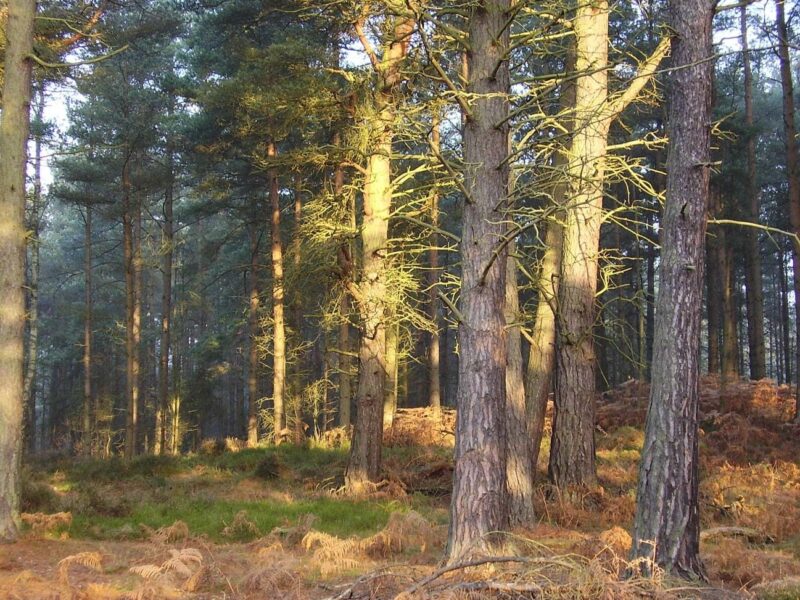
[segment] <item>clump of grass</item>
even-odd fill
[[[60,500],[57,494],[47,482],[36,480],[27,475],[22,478],[22,484],[20,504],[21,511],[27,513],[49,513],[58,511],[60,508]]]
[[[275,454],[270,453],[264,456],[259,462],[254,471],[254,477],[265,480],[273,480],[278,478],[280,474],[280,462],[278,458]]]

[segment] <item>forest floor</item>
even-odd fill
[[[338,495],[347,450],[334,447],[299,448],[290,445],[252,450],[226,449],[225,444],[208,442],[200,454],[181,457],[143,457],[133,461],[38,458],[25,468],[24,501],[27,529],[21,542],[0,547],[0,599],[241,599],[450,598],[752,598],[786,600],[800,596],[800,429],[789,424],[794,405],[790,388],[767,382],[736,382],[721,390],[717,379],[703,380],[701,412],[701,492],[703,533],[701,551],[711,584],[705,587],[664,579],[653,581],[623,580],[635,502],[635,488],[648,386],[632,381],[604,395],[598,402],[597,457],[601,489],[587,494],[576,505],[565,501],[545,483],[536,488],[537,525],[508,535],[504,554],[522,557],[522,562],[500,563],[449,573],[437,572],[446,536],[452,461],[452,412],[438,423],[427,410],[401,410],[392,430],[387,433],[384,467],[386,478],[369,497],[354,499]],[[539,466],[543,482],[547,456],[544,450]],[[338,443],[335,431],[327,440],[329,447]]]

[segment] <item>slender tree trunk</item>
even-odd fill
[[[722,305],[720,291],[722,289],[721,274],[723,266],[720,262],[720,254],[718,247],[720,241],[717,233],[720,227],[715,225],[706,240],[707,256],[706,295],[708,330],[708,373],[721,373],[721,357],[720,338],[722,315]]]
[[[557,487],[592,486],[596,483],[594,432],[595,358],[593,334],[597,311],[595,302],[599,252],[599,238],[602,215],[604,167],[609,121],[601,116],[607,100],[608,28],[608,4],[603,1],[593,5],[579,5],[574,23],[576,42],[576,68],[579,75],[575,82],[575,130],[568,170],[569,186],[559,288],[559,308],[555,398],[555,411],[549,469],[551,479]]]
[[[280,445],[286,429],[285,410],[286,368],[285,298],[283,258],[283,249],[281,237],[281,213],[277,174],[274,168],[269,171],[270,186],[269,193],[271,209],[271,256],[272,274],[273,332],[273,402],[274,424],[274,442]],[[274,158],[277,153],[274,143],[269,143],[268,156]]]
[[[537,468],[544,428],[547,406],[551,390],[556,354],[556,312],[563,247],[563,211],[557,210],[546,226],[545,248],[537,278],[537,302],[526,376],[526,405],[531,438],[532,466],[535,474]],[[567,190],[567,179],[564,171],[568,163],[571,141],[567,139],[563,151],[558,154],[554,161],[555,180],[552,186],[552,200],[554,207],[563,207]],[[575,107],[575,86],[572,80],[563,84],[559,103],[564,125],[570,132],[574,123],[571,117]],[[575,68],[575,48],[569,49],[564,71],[571,73]]]
[[[126,394],[127,404],[126,417],[125,456],[128,460],[137,454],[137,442],[139,391],[139,366],[138,347],[139,343],[137,310],[138,298],[136,267],[136,242],[134,233],[135,211],[131,201],[130,156],[123,166],[122,178],[123,194],[123,243],[126,301]]]
[[[25,309],[24,287],[25,281],[25,181],[26,155],[30,121],[31,81],[31,60],[34,16],[36,11],[36,2],[29,0],[8,0],[3,91],[3,108],[0,120],[0,240],[0,304],[4,308],[0,313],[0,345],[3,349],[3,359],[0,363],[0,440],[0,482],[0,541],[16,540],[21,523],[19,514],[24,392],[23,383]]]
[[[83,428],[84,442],[87,446],[84,450],[91,455],[94,446],[93,431],[93,425],[96,419],[94,412],[93,387],[92,377],[93,363],[93,280],[92,253],[92,243],[93,227],[92,216],[93,210],[91,204],[87,204],[85,213],[84,244],[84,337],[83,360]]]
[[[766,356],[764,335],[763,283],[758,230],[754,228],[746,228],[746,248],[745,255],[747,318],[750,369],[750,379],[759,380],[766,377]],[[748,43],[747,20],[747,7],[743,5],[740,9],[740,24],[742,39],[742,52],[744,68],[745,121],[748,129],[747,152],[747,192],[748,200],[747,211],[748,219],[754,223],[759,223],[760,197],[756,172],[756,137],[753,127],[752,73]]]
[[[505,322],[506,251],[499,244],[508,231],[505,211],[508,200],[509,172],[507,163],[509,139],[508,123],[510,78],[508,61],[510,0],[482,0],[471,14],[468,27],[469,57],[467,92],[472,99],[470,113],[464,115],[463,151],[465,164],[464,183],[469,195],[463,208],[463,230],[460,246],[462,277],[460,304],[462,317],[458,334],[460,353],[456,428],[455,465],[446,560],[452,564],[470,553],[485,553],[492,545],[491,533],[505,530],[508,524],[508,496],[505,478],[506,452],[505,394],[507,349]]]
[[[172,302],[173,237],[173,200],[174,188],[173,157],[171,148],[168,148],[168,166],[169,170],[167,187],[165,191],[163,211],[164,221],[162,231],[162,277],[161,332],[159,366],[159,394],[156,412],[155,443],[155,454],[162,454],[166,449],[166,415],[169,409],[169,376],[171,336]]]
[[[781,323],[782,342],[784,370],[784,383],[791,384],[792,379],[792,371],[790,331],[788,292],[785,257],[782,249],[779,256],[779,272]]]
[[[787,165],[789,189],[789,213],[792,229],[796,236],[800,234],[800,167],[797,144],[794,112],[793,87],[789,50],[788,33],[785,16],[784,0],[776,0],[776,21],[778,32],[778,45],[783,101],[784,139]],[[795,236],[792,247],[793,269],[793,286],[795,298],[800,298],[800,241]],[[800,302],[795,301],[795,326],[796,338],[794,369],[800,382]],[[800,383],[796,389],[796,406],[794,422],[800,423]]]
[[[717,228],[718,242],[716,247],[719,254],[718,262],[720,266],[720,282],[721,286],[718,291],[722,299],[722,324],[723,334],[722,339],[721,370],[723,385],[738,378],[739,373],[738,366],[738,345],[736,308],[734,295],[735,277],[733,259],[733,249],[723,228]]]
[[[345,293],[341,297],[340,304],[341,322],[339,326],[338,342],[339,348],[338,358],[339,376],[339,413],[338,422],[340,427],[348,427],[351,423],[352,385],[352,378],[351,371],[352,367],[350,333],[350,324],[351,300],[349,294]],[[353,251],[351,242],[346,242],[339,250],[339,262],[342,273],[342,278],[347,282],[351,281],[353,268]],[[342,196],[344,185],[344,171],[341,165],[337,165],[334,175],[334,196],[341,202],[346,201]],[[350,225],[355,232],[355,208],[352,202],[347,200]],[[341,143],[340,135],[337,131],[334,137],[334,145],[338,147]]]
[[[359,375],[357,395],[357,416],[345,478],[346,489],[354,493],[362,492],[368,482],[376,481],[380,471],[383,422],[384,393],[386,382],[386,255],[388,243],[388,225],[392,198],[391,177],[391,161],[399,88],[404,76],[402,70],[403,62],[408,50],[409,37],[414,27],[413,20],[399,16],[394,18],[392,36],[380,60],[373,55],[379,88],[374,98],[372,131],[374,138],[372,153],[368,156],[363,193],[363,218],[361,233],[363,259],[361,280],[354,291],[358,301],[361,325],[361,341],[359,353]]]
[[[292,311],[292,317],[298,351],[294,363],[292,371],[292,387],[294,423],[294,443],[298,445],[302,444],[305,438],[303,415],[303,366],[306,361],[306,354],[303,350],[303,317],[302,288],[297,284],[293,294]],[[298,280],[302,262],[302,241],[301,234],[302,212],[302,189],[300,173],[295,175],[294,198],[294,210],[292,258],[296,282]]]
[[[653,373],[642,458],[640,462],[632,556],[651,560],[668,572],[690,577],[704,577],[699,554],[698,432],[700,323],[704,264],[704,249],[710,169],[710,136],[712,93],[712,24],[714,5],[710,0],[668,0],[669,25],[672,31],[672,62],[679,68],[672,71],[668,102],[670,109],[668,132],[670,143],[667,165],[667,201],[661,227],[660,283],[657,301]],[[642,561],[638,567],[650,575],[653,562]]]
[[[259,267],[258,263],[259,241],[258,229],[254,223],[249,226],[251,259],[248,323],[249,341],[248,364],[248,406],[247,443],[248,447],[255,447],[258,443],[258,374],[259,370],[258,347],[260,290],[259,285]]]
[[[523,364],[520,326],[519,293],[514,242],[508,245],[507,267],[505,289],[505,315],[507,342],[507,355],[505,381],[506,400],[505,405],[505,415],[507,432],[506,473],[506,481],[508,492],[509,523],[511,527],[526,526],[533,524],[535,516],[533,508],[533,484],[535,471],[533,439],[528,428],[523,372]]]
[[[433,329],[430,335],[430,345],[428,353],[428,360],[429,374],[428,403],[437,417],[441,415],[441,403],[440,339],[439,330],[439,285],[440,275],[438,246],[440,242],[438,234],[436,230],[439,226],[439,202],[440,198],[438,188],[434,188],[430,197],[430,212],[431,223],[433,228],[430,239],[429,261],[430,265],[429,280],[428,310]],[[430,144],[434,155],[439,155],[441,146],[440,137],[441,116],[437,108],[433,114]]]
[[[43,123],[44,101],[44,83],[42,80],[38,90],[36,106],[36,118],[40,128],[35,137],[34,146],[34,176],[28,240],[30,264],[30,278],[27,283],[28,293],[28,335],[26,353],[27,357],[23,387],[24,401],[24,408],[26,423],[24,435],[35,440],[36,390],[36,378],[38,362],[38,329],[39,323],[38,312],[39,294],[38,289],[40,265],[40,231],[42,212],[42,181],[41,177],[42,155],[42,139],[41,128]]]

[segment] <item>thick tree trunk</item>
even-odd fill
[[[517,266],[514,251],[515,246],[512,242],[508,247],[507,267],[505,289],[505,315],[507,342],[507,353],[505,383],[506,398],[505,405],[505,413],[507,434],[506,471],[506,479],[508,498],[509,526],[513,527],[532,525],[535,517],[533,506],[533,485],[535,470],[533,440],[528,425],[524,384],[520,325],[521,317],[519,307],[519,290],[517,280]]]
[[[93,368],[93,291],[92,242],[93,229],[92,216],[93,210],[91,205],[87,204],[85,213],[84,244],[84,337],[83,360],[83,442],[87,446],[84,450],[87,454],[91,454],[94,446],[93,431],[93,426],[95,419],[92,373]]]
[[[758,230],[754,228],[747,228],[745,245],[746,292],[750,379],[759,380],[766,377],[766,357],[764,333],[763,283]],[[743,5],[740,9],[740,24],[742,39],[742,52],[744,68],[745,121],[748,129],[747,152],[747,189],[748,203],[746,209],[748,219],[754,223],[759,223],[760,199],[756,171],[756,136],[753,130],[752,72],[748,44],[747,21],[747,7]]]
[[[595,405],[595,358],[593,332],[596,318],[596,295],[604,177],[604,159],[606,151],[609,120],[601,116],[607,102],[608,26],[608,6],[604,1],[593,5],[579,5],[574,23],[576,46],[575,119],[572,150],[568,166],[569,186],[564,232],[559,297],[555,399],[555,411],[549,469],[551,481],[558,487],[593,486],[596,482],[594,431]]]
[[[361,334],[359,357],[359,378],[356,398],[357,416],[345,478],[346,488],[352,493],[359,493],[365,490],[367,483],[376,481],[380,471],[383,424],[384,393],[386,382],[386,255],[388,243],[388,228],[392,197],[391,176],[391,161],[399,88],[404,76],[402,69],[414,23],[410,18],[395,16],[393,22],[391,38],[381,58],[371,55],[379,86],[374,98],[374,121],[370,124],[374,141],[367,162],[363,192],[363,220],[361,230],[362,252],[362,277],[357,287],[351,286],[359,306]],[[361,32],[362,42],[369,53],[370,46]]]
[[[470,113],[465,115],[463,142],[465,170],[464,183],[469,195],[463,208],[463,230],[460,246],[462,277],[460,304],[462,317],[458,334],[460,354],[456,430],[455,466],[446,557],[449,563],[457,562],[468,554],[489,551],[492,544],[491,533],[504,530],[508,524],[508,497],[505,476],[506,452],[505,396],[507,348],[505,324],[506,251],[500,246],[507,231],[505,210],[508,202],[509,171],[507,162],[509,138],[507,119],[509,108],[508,96],[510,84],[508,58],[510,0],[482,0],[472,12],[468,28],[470,46],[467,92],[472,99]]]
[[[166,415],[169,409],[169,377],[171,334],[172,302],[173,233],[173,198],[174,190],[173,155],[170,147],[168,155],[169,178],[165,192],[163,210],[164,221],[162,231],[162,267],[161,332],[159,366],[159,389],[156,413],[155,440],[154,452],[158,455],[163,453],[166,449]]]
[[[42,135],[41,130],[35,135],[33,168],[34,175],[28,239],[30,267],[29,279],[27,283],[28,295],[28,334],[26,350],[26,362],[23,389],[26,420],[24,436],[28,438],[28,447],[31,447],[31,440],[35,445],[36,380],[38,361],[38,335],[39,317],[38,313],[39,295],[38,289],[40,266],[40,230],[42,214],[42,181],[41,177],[42,155]],[[44,82],[41,82],[38,90],[36,106],[36,119],[41,129],[43,123],[44,101]]]
[[[0,239],[0,304],[4,308],[0,313],[0,345],[3,349],[3,359],[0,364],[0,466],[0,541],[16,540],[20,525],[19,511],[24,391],[23,386],[25,309],[24,287],[25,283],[25,227],[24,223],[26,154],[30,120],[31,82],[31,60],[33,37],[33,23],[37,4],[30,0],[8,0],[3,91],[3,108],[0,120]]]
[[[788,32],[786,22],[784,0],[776,0],[776,20],[779,45],[778,49],[783,97],[784,140],[785,146],[789,188],[789,212],[791,227],[796,236],[800,235],[800,172],[794,112],[794,95],[789,51]],[[795,236],[792,247],[793,269],[793,286],[795,298],[800,298],[800,241]],[[800,302],[795,302],[795,324],[796,338],[794,369],[800,382]],[[794,421],[800,424],[800,383],[796,389],[796,407]]]
[[[699,556],[698,432],[700,320],[704,263],[704,248],[710,168],[710,136],[712,93],[712,22],[715,5],[709,0],[670,0],[668,5],[669,23],[672,33],[672,64],[681,68],[672,71],[668,102],[670,106],[666,204],[661,230],[660,284],[657,301],[653,373],[643,452],[640,466],[632,557],[652,560],[666,571],[689,577],[704,576]],[[639,562],[640,569],[650,574],[653,562]]]
[[[249,227],[251,261],[250,270],[250,283],[248,321],[249,344],[248,353],[248,377],[247,381],[248,395],[247,442],[248,447],[255,447],[258,443],[258,381],[259,365],[258,350],[260,294],[259,281],[259,266],[258,262],[259,242],[258,229],[254,223]]]
[[[286,429],[285,410],[286,368],[285,296],[283,258],[283,249],[281,237],[281,212],[277,173],[273,167],[269,174],[270,184],[269,192],[271,211],[271,254],[272,276],[273,332],[273,396],[274,440],[276,444],[281,443]],[[268,156],[274,158],[277,153],[274,143],[270,143],[268,149]]]

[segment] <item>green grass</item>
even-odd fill
[[[141,536],[140,523],[154,529],[170,525],[177,520],[186,521],[192,535],[206,535],[216,542],[235,541],[222,535],[223,529],[233,521],[235,515],[242,510],[247,511],[247,518],[255,523],[262,535],[266,535],[275,527],[294,524],[303,515],[312,513],[320,519],[314,525],[315,529],[340,537],[372,535],[384,526],[391,512],[404,508],[395,502],[381,502],[351,501],[332,498],[321,498],[282,502],[269,501],[253,502],[243,502],[179,497],[168,503],[143,502],[134,507],[129,515],[118,517],[76,514],[69,535],[79,538],[110,539],[122,537],[135,538]]]

